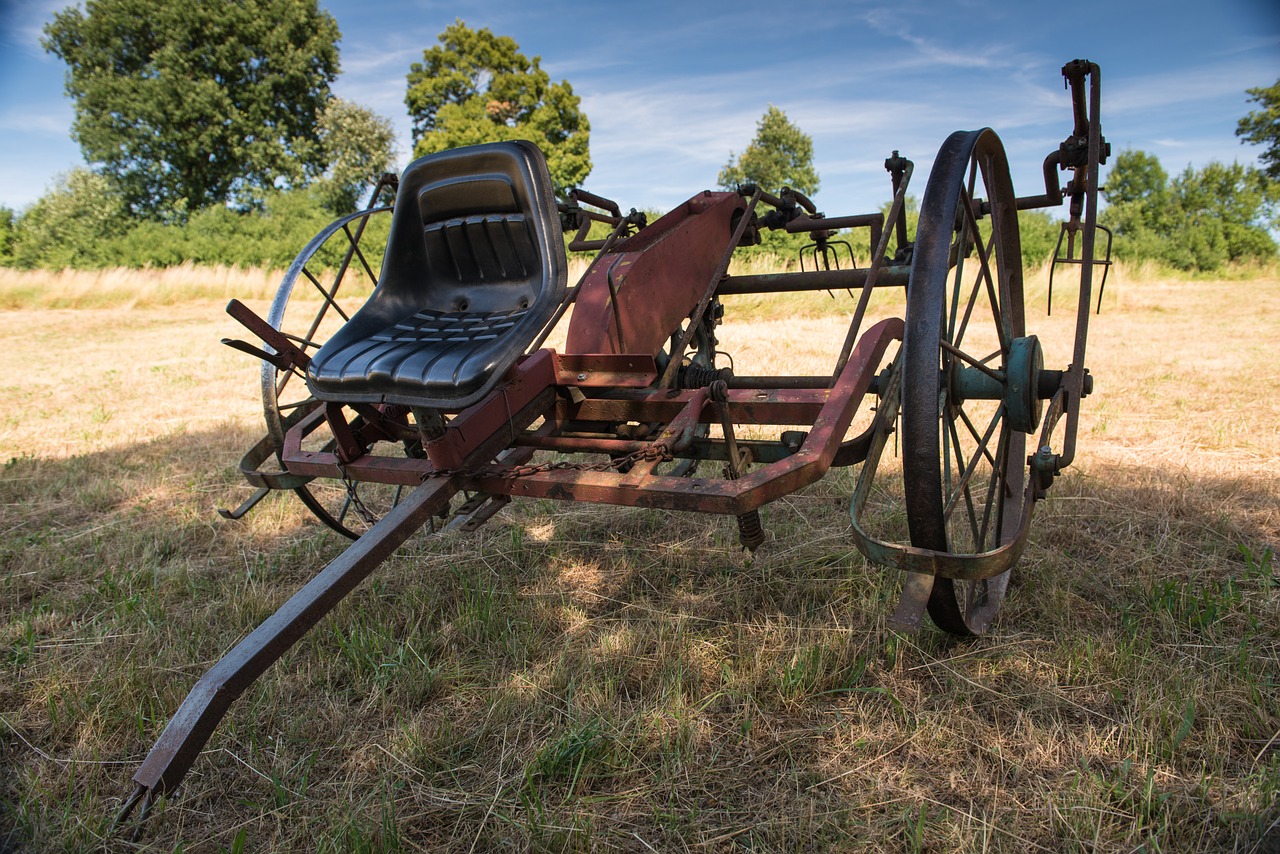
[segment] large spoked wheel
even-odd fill
[[[1021,255],[1015,200],[1003,145],[991,129],[952,134],[938,153],[923,199],[907,298],[901,435],[905,499],[911,543],[918,547],[955,554],[983,554],[1015,538],[1023,510],[1027,422],[1036,419],[1034,400],[1027,402],[1027,379],[1035,368],[1017,369],[1021,362],[1039,363],[1038,344],[1025,336]],[[1005,598],[1010,570],[976,582],[937,577],[927,608],[938,627],[960,636],[986,632]]]
[[[376,285],[391,207],[375,207],[337,219],[322,231],[302,250],[286,273],[273,302],[267,320],[305,352],[312,355],[362,305]],[[322,523],[349,538],[357,538],[399,500],[401,488],[380,484],[317,479],[295,489],[300,499]],[[261,379],[265,421],[279,457],[286,433],[292,426],[321,407],[299,373],[283,371],[263,361]],[[309,450],[330,450],[334,442],[330,430],[323,424],[310,434],[303,447]],[[403,454],[410,450],[396,445],[379,452]],[[358,425],[358,415],[348,412],[348,419]]]

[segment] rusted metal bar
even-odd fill
[[[735,480],[648,476],[639,479],[614,473],[562,468],[503,478],[500,468],[462,478],[463,488],[524,497],[536,497],[740,515],[818,480],[832,464],[857,408],[870,385],[890,343],[902,337],[902,320],[893,317],[870,327],[859,342],[835,386],[825,393],[828,399],[812,419],[797,419],[814,425],[796,453]],[[736,423],[742,423],[742,413],[733,403],[743,392],[729,391],[729,411]],[[704,421],[713,415],[701,388],[701,413],[698,419]],[[696,398],[682,408],[686,414],[693,409]]]
[[[541,350],[525,358],[511,368],[511,381],[497,388],[482,400],[466,410],[450,423],[443,436],[424,445],[427,457],[437,469],[452,469],[460,467],[479,442],[503,431],[510,441],[524,425],[515,426],[512,421],[513,413],[524,408],[538,395],[556,383],[552,351]]]
[[[819,376],[785,375],[774,376],[734,375],[731,381],[731,386],[735,389],[825,389],[830,385],[831,377],[824,375]]]
[[[833,371],[833,378],[841,374],[854,348],[869,301],[871,292],[878,284],[886,269],[884,263],[888,246],[889,232],[885,231],[875,248],[867,276],[866,284],[863,290]],[[895,150],[893,157],[885,161],[886,169],[891,172],[894,194],[888,217],[888,222],[894,222],[904,215],[906,194],[914,169],[913,161],[900,157]],[[899,237],[899,250],[905,249],[905,245]],[[906,273],[909,279],[910,268]]]
[[[602,197],[580,188],[574,188],[569,191],[568,196],[570,201],[575,203],[582,202],[606,211],[615,218],[620,218],[622,214],[619,205],[612,200]]]
[[[563,400],[557,401],[557,415],[561,420],[612,421],[667,422],[681,411],[696,392],[695,390],[672,390],[656,393],[651,391],[635,392],[619,391],[600,398],[588,398],[576,404]],[[730,389],[729,400],[740,423],[765,424],[792,424],[811,423],[829,397],[828,389]],[[710,414],[703,414],[701,423],[712,423]]]
[[[646,388],[651,386],[657,377],[657,368],[653,357],[646,354],[617,353],[594,354],[561,354],[551,351],[557,384],[564,386],[619,388]]]
[[[836,230],[844,228],[870,227],[873,238],[872,245],[876,245],[879,241],[879,236],[884,225],[884,214],[879,212],[865,214],[831,217],[816,217],[798,218],[787,223],[784,229],[790,233],[803,233],[820,229]]]
[[[717,295],[722,296],[812,291],[842,289],[859,290],[866,288],[871,268],[839,269],[724,277],[717,289]],[[871,287],[887,288],[894,287],[901,288],[907,285],[910,273],[910,266],[884,266],[876,277]]]
[[[417,530],[447,506],[449,499],[458,491],[455,481],[439,478],[422,484],[294,595],[272,615],[231,650],[198,681],[169,722],[133,778],[137,788],[116,821],[125,820],[135,804],[141,803],[144,816],[154,798],[174,789],[181,781],[231,704],[261,674]]]
[[[1056,469],[1061,470],[1074,461],[1079,421],[1079,404],[1085,392],[1086,374],[1085,359],[1091,299],[1097,223],[1098,166],[1105,159],[1100,120],[1100,69],[1097,64],[1078,60],[1064,68],[1063,73],[1072,84],[1077,136],[1082,128],[1087,136],[1088,157],[1083,176],[1085,197],[1085,217],[1082,236],[1079,304],[1072,362],[1063,381],[1068,397],[1066,404],[1066,428],[1062,453],[1056,459]],[[1088,114],[1084,113],[1083,79],[1087,75],[1090,80]]]

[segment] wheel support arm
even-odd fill
[[[136,786],[115,820],[122,823],[140,803],[138,832],[155,798],[177,788],[231,704],[262,673],[433,516],[440,512],[457,490],[453,478],[427,480],[297,592],[271,616],[214,665],[194,686],[132,778]]]

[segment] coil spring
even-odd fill
[[[736,516],[739,532],[739,540],[744,547],[753,552],[764,542],[765,536],[758,510],[752,510]]]
[[[732,377],[732,372],[730,368],[722,368],[706,367],[695,364],[690,364],[681,367],[678,372],[677,379],[677,386],[682,389],[694,389],[706,387],[716,380],[730,381]]]

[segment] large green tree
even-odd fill
[[[170,2],[166,0],[88,0],[82,10],[74,6],[58,13],[45,28],[44,47],[67,63],[66,90],[75,102],[73,133],[87,160],[111,178],[134,213],[160,219],[184,219],[190,211],[229,200],[250,207],[259,204],[269,188],[301,183],[324,168],[317,136],[317,117],[328,99],[330,85],[338,71],[338,27],[332,15],[319,9],[316,0],[229,0],[225,2]]]
[[[318,126],[321,160],[328,166],[313,186],[326,208],[337,216],[355,210],[378,177],[388,169],[395,156],[394,130],[389,120],[358,104],[338,98],[331,98],[319,116]]]
[[[589,123],[567,79],[554,84],[536,56],[530,60],[519,52],[519,46],[511,37],[495,35],[488,29],[472,30],[460,19],[438,36],[440,44],[424,51],[422,63],[413,63],[408,74],[407,105],[414,122],[415,157],[460,146],[521,138],[536,143],[545,153],[549,170],[558,191],[580,184],[590,172]]]
[[[1189,166],[1171,181],[1155,156],[1145,152],[1129,150],[1117,155],[1102,192],[1108,204],[1101,218],[1114,231],[1116,255],[1127,260],[1153,260],[1184,270],[1214,270],[1229,262],[1274,261],[1277,247],[1269,232],[1268,212],[1274,189],[1259,170],[1236,163],[1228,165],[1213,161],[1198,170]]]
[[[1259,158],[1265,166],[1265,172],[1272,181],[1280,182],[1280,78],[1272,86],[1248,89],[1249,100],[1260,105],[1259,109],[1251,112],[1239,120],[1236,133],[1245,142],[1267,146]]]
[[[720,171],[717,181],[721,187],[732,189],[741,184],[754,183],[769,192],[777,192],[785,186],[811,196],[819,189],[819,177],[813,165],[813,140],[789,120],[781,109],[771,104],[757,124],[757,131],[753,140],[739,156],[730,155],[730,160]]]

